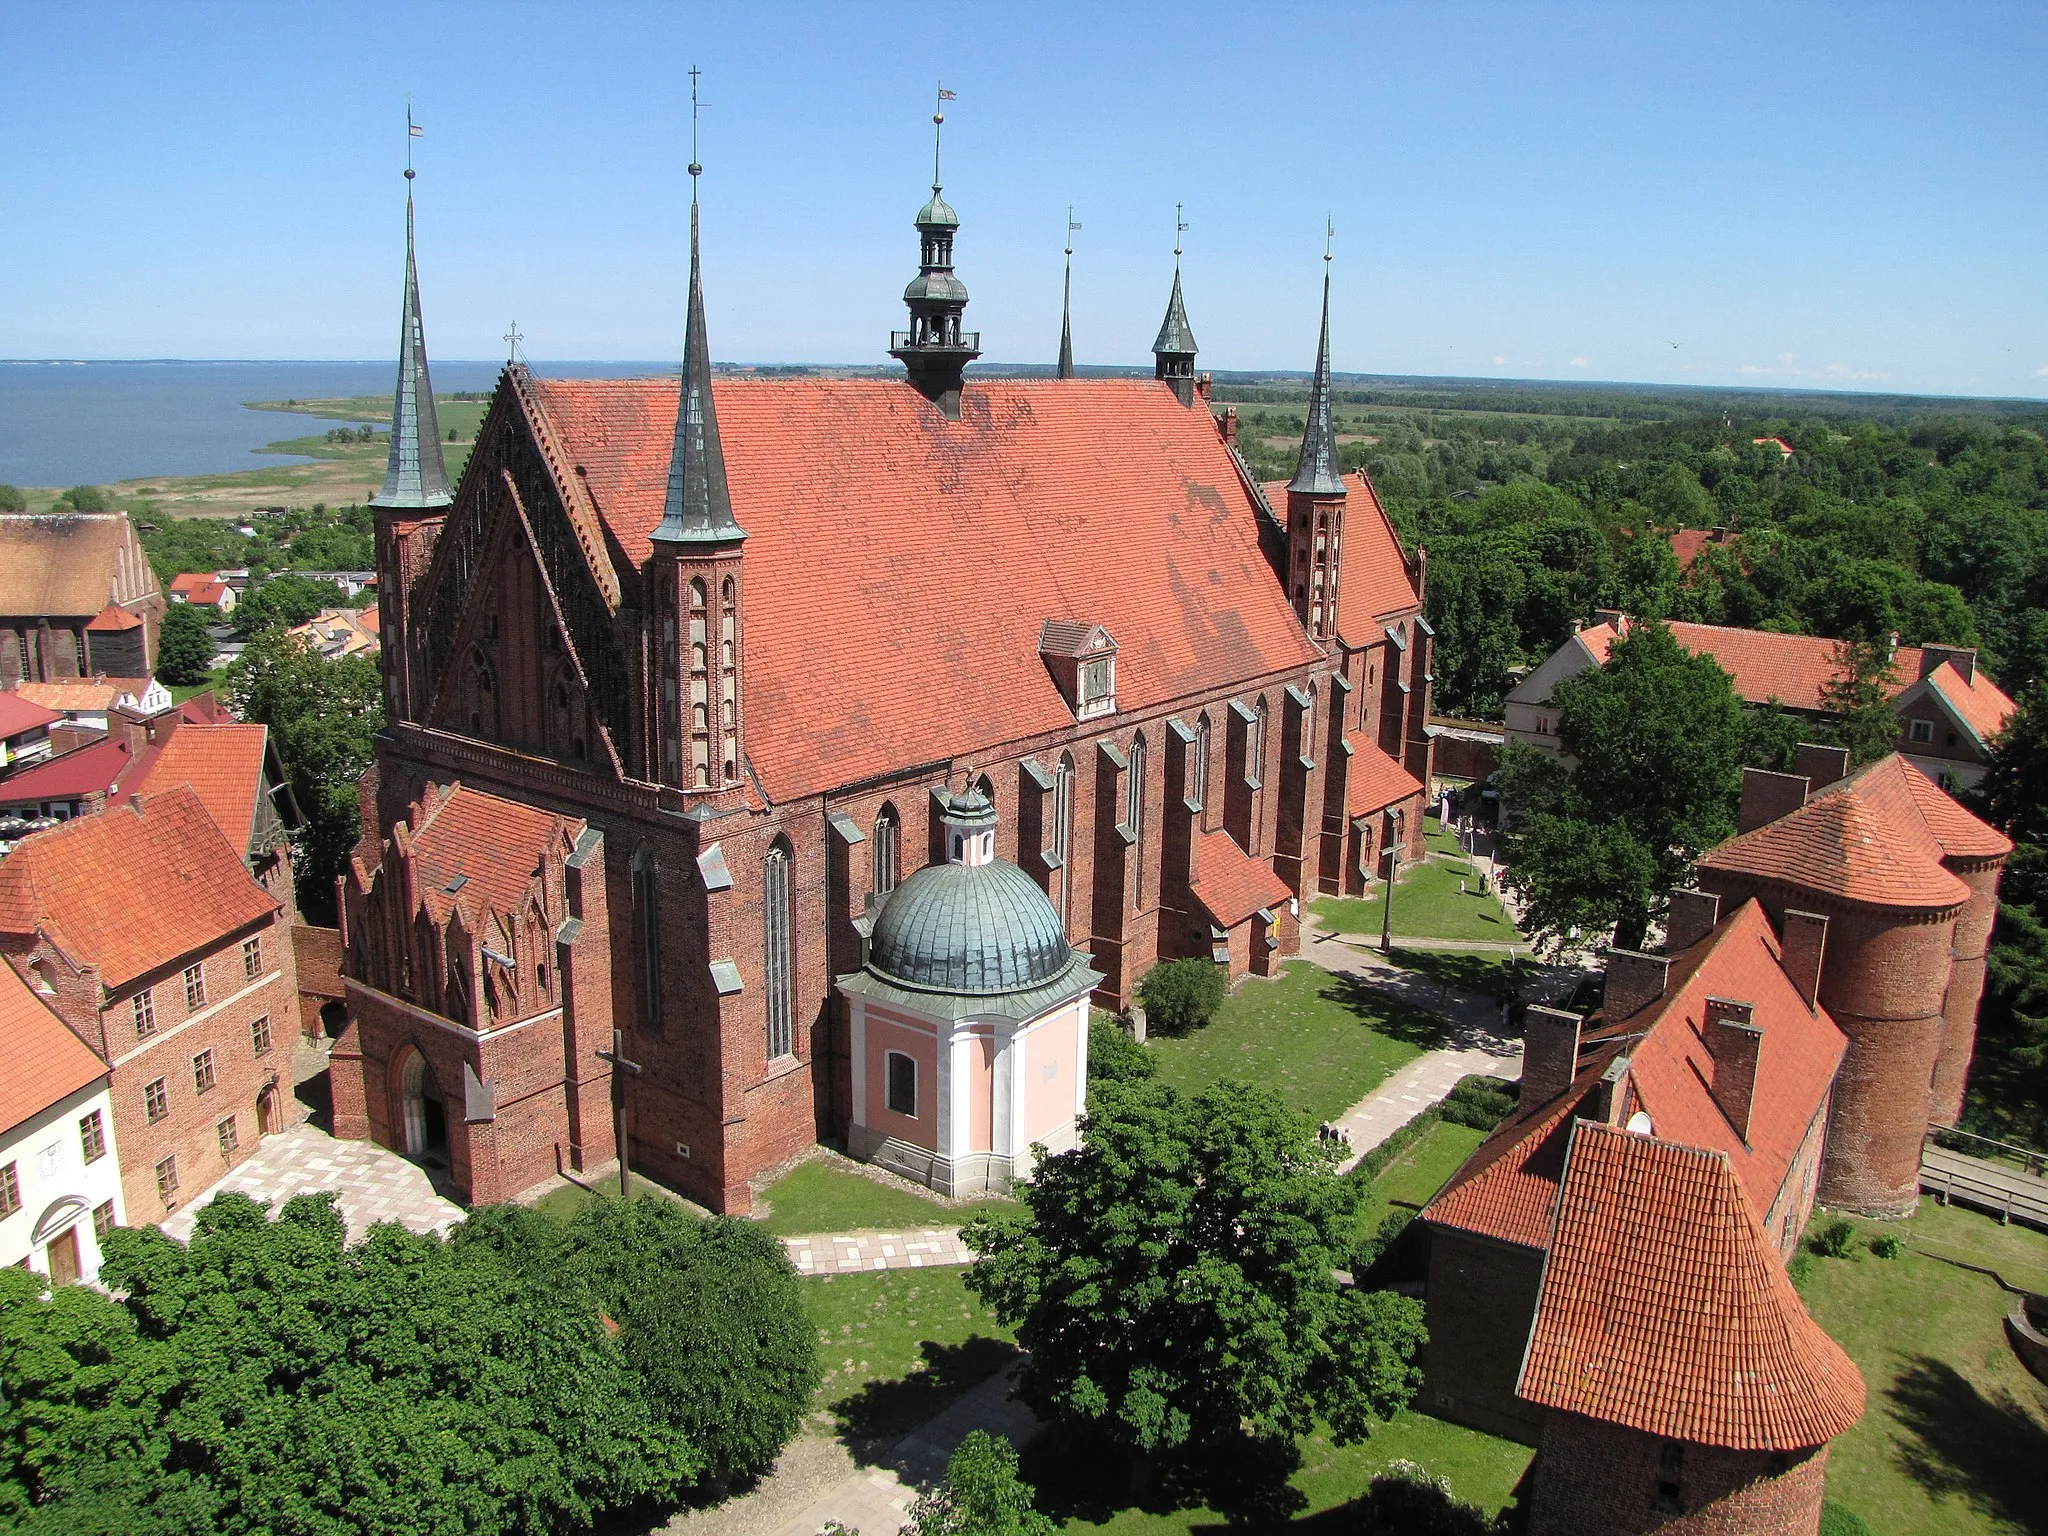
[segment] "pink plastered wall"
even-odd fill
[[[871,1006],[866,1009],[866,1123],[871,1129],[933,1152],[939,1151],[938,1130],[940,1112],[936,1038],[930,1028],[904,1017]],[[891,1051],[909,1055],[917,1064],[917,1115],[913,1118],[889,1110],[887,1060]]]
[[[1086,1017],[1085,1002],[1070,1005],[1037,1025],[1030,1033],[1026,1061],[1027,1080],[1024,1096],[1025,1123],[1021,1140],[1024,1145],[1047,1140],[1075,1119],[1076,1077],[1080,1069],[1080,1033]]]

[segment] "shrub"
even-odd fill
[[[1090,1083],[1135,1081],[1149,1078],[1156,1072],[1157,1062],[1115,1017],[1098,1011],[1091,1014],[1088,1050],[1088,1077]]]
[[[1514,1109],[1518,1101],[1519,1085],[1496,1078],[1476,1075],[1461,1079],[1441,1105],[1441,1118],[1452,1123],[1484,1131],[1493,1131]]]
[[[1210,1021],[1226,997],[1224,970],[1211,961],[1199,958],[1187,958],[1156,964],[1139,984],[1138,996],[1148,1015],[1148,1025],[1169,1034],[1181,1034],[1202,1027]]]
[[[17,487],[10,484],[0,483],[0,513],[21,513],[26,511],[27,505],[25,494]]]
[[[1476,1507],[1455,1498],[1446,1480],[1433,1476],[1416,1463],[1398,1459],[1374,1477],[1361,1504],[1362,1530],[1368,1536],[1494,1536],[1501,1524]]]
[[[1019,1476],[1019,1456],[1009,1443],[983,1430],[970,1431],[950,1459],[943,1483],[935,1491],[912,1504],[902,1536],[1055,1536],[1059,1528],[1053,1520],[1033,1508],[1034,1487]]]
[[[1834,1217],[1819,1227],[1808,1241],[1812,1251],[1824,1257],[1841,1259],[1852,1255],[1855,1239],[1855,1228],[1846,1218]]]
[[[1374,1234],[1355,1243],[1349,1257],[1349,1266],[1355,1285],[1381,1287],[1410,1276],[1400,1272],[1407,1267],[1401,1260],[1410,1255],[1411,1245],[1402,1244],[1400,1240],[1410,1230],[1417,1212],[1404,1208],[1397,1208],[1386,1213]]]
[[[1905,1246],[1902,1239],[1895,1233],[1887,1232],[1873,1237],[1868,1245],[1875,1256],[1885,1260],[1894,1260],[1902,1256]]]
[[[1787,1274],[1797,1290],[1803,1290],[1812,1270],[1814,1258],[1810,1251],[1802,1249],[1795,1253],[1786,1266]]]
[[[1824,1501],[1818,1536],[1872,1536],[1871,1529],[1862,1518],[1844,1506],[1832,1500]]]

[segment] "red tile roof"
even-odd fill
[[[169,594],[173,600],[182,600],[194,606],[217,606],[228,589],[227,585],[212,573],[184,573],[173,578],[169,588]]]
[[[0,1136],[11,1130],[109,1073],[108,1066],[59,1019],[9,965],[0,961],[0,1061],[7,1069],[0,1073]]]
[[[101,738],[93,743],[59,755],[0,780],[0,804],[14,805],[81,798],[89,794],[107,794],[116,789],[122,776],[134,759],[127,742],[113,738]]]
[[[1977,737],[1980,744],[1987,747],[2001,735],[2016,708],[2014,701],[1993,683],[1980,667],[1973,667],[1971,678],[1966,680],[1953,662],[1946,659],[1926,676],[1926,682]]]
[[[1230,929],[1258,912],[1284,906],[1293,893],[1268,863],[1245,854],[1227,832],[1218,830],[1197,837],[1197,876],[1190,888],[1217,926]]]
[[[438,922],[459,907],[472,922],[480,912],[514,914],[521,910],[557,829],[578,832],[584,823],[559,814],[497,798],[454,782],[443,791],[429,787],[419,824],[411,834],[416,891]],[[460,877],[464,883],[453,893],[445,888]]]
[[[718,379],[714,387],[734,514],[747,531],[743,701],[751,763],[773,801],[817,792],[907,763],[959,755],[1070,726],[1074,719],[1037,650],[1046,619],[1109,623],[1118,641],[1118,708],[1138,711],[1317,661],[1259,545],[1260,514],[1208,412],[1185,408],[1156,380],[972,381],[952,423],[900,379]],[[530,388],[568,480],[582,484],[628,562],[642,563],[662,512],[678,393],[674,380],[535,381]]]
[[[85,625],[85,629],[95,632],[118,632],[142,627],[143,621],[139,616],[115,604],[110,604]]]
[[[1842,674],[1835,653],[1840,642],[1827,638],[1673,621],[1666,625],[1680,645],[1694,655],[1710,655],[1730,676],[1736,694],[1749,703],[1758,704],[1774,699],[1785,708],[1819,713],[1828,711],[1823,692]],[[1921,653],[1918,647],[1900,647],[1896,650],[1890,694],[1895,698],[1920,677]],[[1617,634],[1609,623],[1584,628],[1578,637],[1602,665]]]
[[[1870,905],[1930,909],[1952,908],[1969,899],[1969,889],[1944,864],[1945,858],[1990,858],[2009,853],[2012,845],[2004,836],[1968,813],[1901,756],[1893,754],[1851,776],[1821,789],[1802,808],[1718,846],[1698,861],[1701,868],[1784,882]]]
[[[1820,1445],[1854,1425],[1863,1413],[1866,1388],[1852,1361],[1806,1313],[1724,1154],[1583,1123],[1573,1138],[1536,1317],[1517,1390],[1531,1402],[1622,1425],[1659,1437],[1737,1449],[1790,1451]]]
[[[172,733],[132,788],[152,795],[185,783],[191,786],[232,846],[246,851],[253,831],[258,800],[263,788],[267,727],[248,724],[185,724]]]
[[[62,715],[15,692],[0,693],[0,739],[11,738],[61,719]]]
[[[1362,732],[1352,732],[1344,738],[1351,750],[1346,781],[1346,815],[1353,817],[1370,814],[1425,792],[1422,783],[1379,747],[1370,736]]]
[[[1421,603],[1405,551],[1368,475],[1361,470],[1343,477],[1347,495],[1339,573],[1338,629],[1340,637],[1354,646],[1368,646],[1382,640],[1385,620],[1420,608]],[[1288,481],[1262,483],[1268,501],[1284,521]]]
[[[1748,900],[1682,957],[1674,957],[1663,1000],[1617,1026],[1646,1036],[1632,1047],[1628,1072],[1638,1106],[1650,1116],[1654,1134],[1664,1139],[1719,1149],[1728,1155],[1759,1212],[1769,1212],[1831,1087],[1847,1041],[1824,1008],[1809,1009],[1781,967],[1781,946],[1760,904]],[[1709,996],[1749,1003],[1761,1037],[1746,1139],[1737,1133],[1711,1092],[1716,1067],[1704,1036],[1705,1006]]]
[[[145,799],[141,812],[126,804],[26,837],[0,864],[0,932],[25,936],[41,928],[77,963],[99,965],[105,986],[117,989],[144,974],[204,950],[275,912],[279,904],[256,883],[243,864],[243,850],[229,845],[198,795],[187,786]]]
[[[1544,1103],[1518,1106],[1472,1154],[1421,1212],[1423,1220],[1539,1250],[1547,1244],[1571,1130],[1577,1110],[1621,1048],[1611,1043],[1593,1052],[1590,1062],[1582,1049],[1580,1069],[1569,1091]]]

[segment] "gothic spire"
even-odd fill
[[[953,269],[953,244],[961,221],[944,199],[941,185],[938,136],[944,122],[943,103],[955,94],[940,87],[934,117],[935,139],[932,196],[915,217],[914,224],[920,235],[920,272],[903,291],[911,322],[911,330],[891,333],[890,355],[905,363],[912,385],[939,407],[948,419],[959,419],[964,367],[980,354],[978,333],[963,330],[961,324],[969,293]]]
[[[451,498],[441,446],[424,339],[415,260],[414,211],[411,189],[414,172],[409,163],[404,174],[408,183],[406,207],[406,257],[400,346],[386,478],[370,505],[398,509],[438,509],[450,505]],[[409,139],[414,136],[409,116]]]
[[[1320,339],[1305,431],[1296,472],[1287,490],[1313,496],[1338,497],[1347,495],[1341,477],[1332,410],[1332,381],[1330,359],[1330,257],[1327,250]]]
[[[704,315],[699,244],[698,179],[703,171],[696,154],[695,85],[693,78],[693,156],[688,168],[693,183],[690,216],[690,271],[685,343],[679,403],[663,517],[650,537],[661,542],[732,542],[746,537],[732,511],[713,394],[707,334]]]
[[[1177,204],[1174,279],[1166,314],[1152,349],[1155,355],[1155,378],[1168,381],[1184,406],[1192,406],[1195,396],[1194,364],[1198,350],[1187,317],[1182,294],[1180,261],[1183,251],[1181,236],[1188,228],[1181,205]]]
[[[1068,211],[1068,234],[1065,252],[1066,257],[1063,296],[1062,328],[1057,370],[1057,378],[1070,379],[1075,377],[1070,325],[1072,232],[1079,227],[1072,219],[1071,205]]]

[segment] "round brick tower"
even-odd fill
[[[1944,1034],[1934,1074],[1929,1119],[1940,1125],[1954,1125],[1961,1113],[1968,1069],[1973,1054],[1978,1011],[1985,983],[1987,947],[1997,910],[1997,888],[2010,845],[2000,834],[1982,828],[2005,847],[1977,855],[1949,854],[1942,862],[1972,893],[1957,920],[1946,1003]]]

